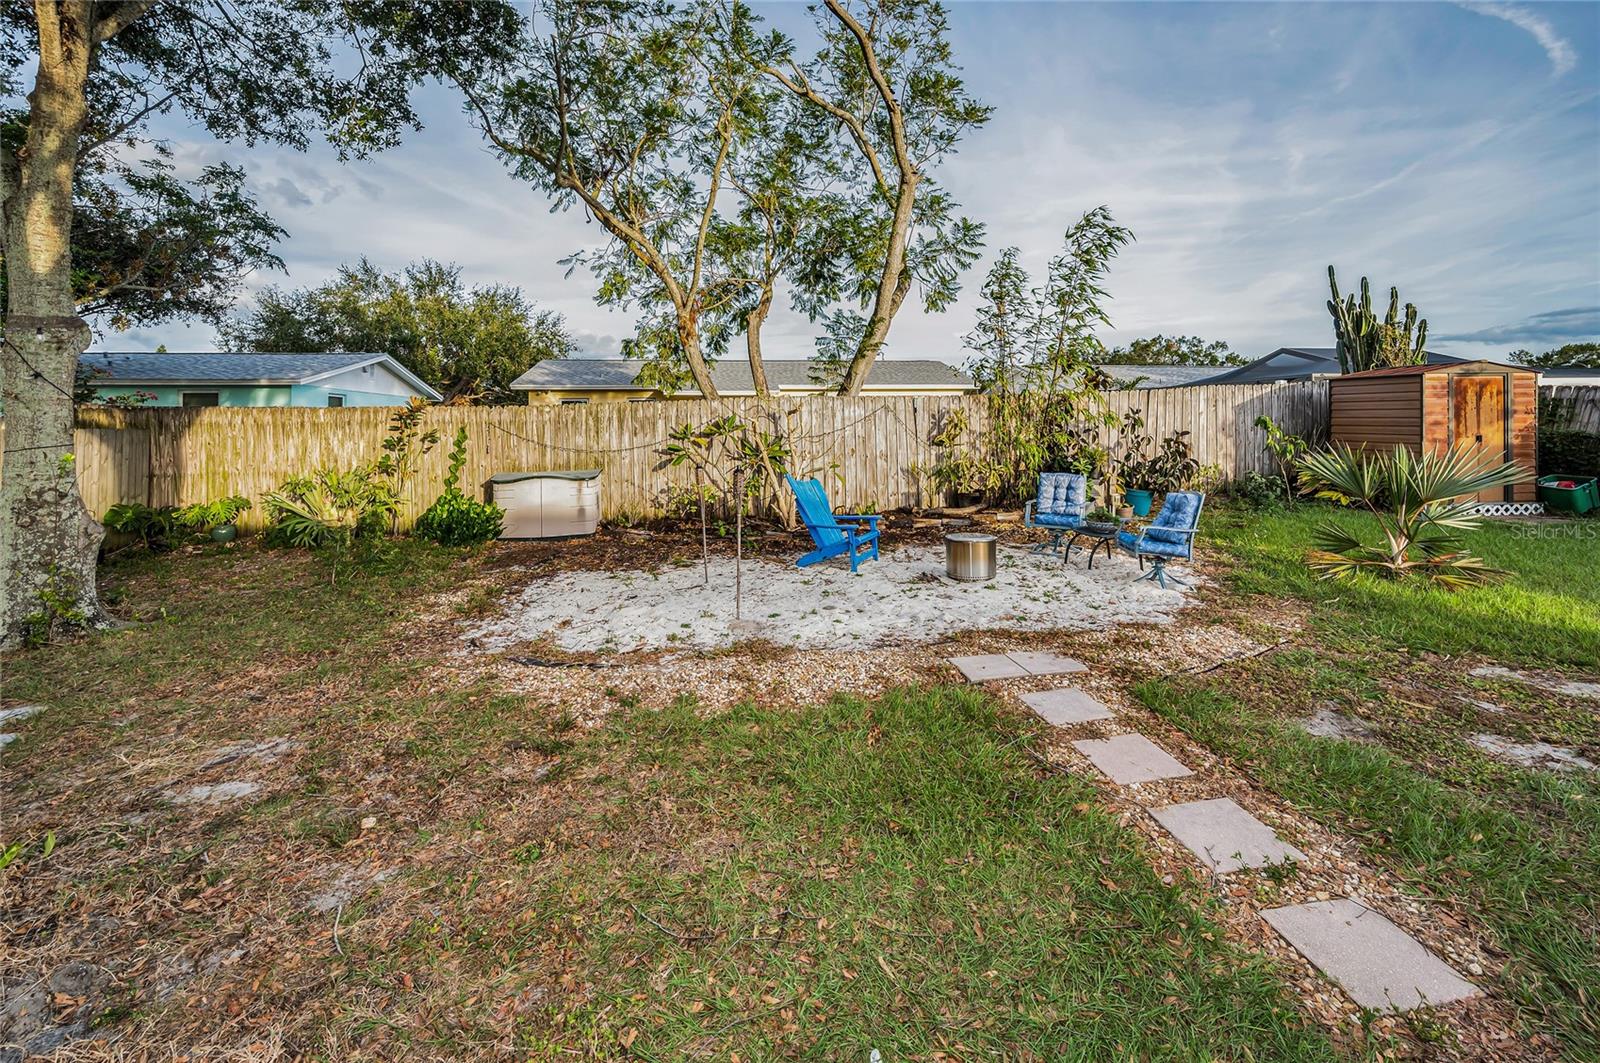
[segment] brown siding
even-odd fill
[[[1331,441],[1357,447],[1365,446],[1387,448],[1400,443],[1417,449],[1421,444],[1423,423],[1419,394],[1421,376],[1356,380],[1342,380],[1335,378],[1330,381]]]
[[[1538,398],[1537,375],[1530,372],[1517,372],[1512,375],[1512,408],[1509,432],[1511,458],[1523,466],[1532,475],[1537,468],[1537,404]],[[1537,494],[1535,482],[1531,479],[1511,487],[1510,496],[1513,501],[1535,501]]]

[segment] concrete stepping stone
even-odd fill
[[[1150,740],[1137,733],[1130,733],[1106,739],[1075,741],[1073,746],[1114,782],[1125,785],[1189,776],[1192,772]]]
[[[1026,668],[1007,655],[1001,654],[987,654],[989,655],[966,656],[949,658],[947,662],[957,668],[969,682],[982,682],[992,680],[1024,677],[1030,674]]]
[[[1043,676],[1087,671],[1087,666],[1074,659],[1046,652],[1020,651],[1009,654],[993,654],[947,658],[970,682],[981,682],[998,679],[1018,678],[1031,675]]]
[[[1348,993],[1362,1007],[1382,1011],[1404,1011],[1424,1004],[1439,1005],[1479,995],[1480,990],[1381,914],[1350,898],[1264,910],[1261,916],[1299,952]]]
[[[1011,659],[1024,668],[1031,674],[1040,676],[1075,673],[1086,671],[1088,667],[1078,660],[1049,652],[1029,651],[1021,651],[1008,654]]]
[[[1113,718],[1113,713],[1100,701],[1083,691],[1072,687],[1068,687],[1022,694],[1020,699],[1046,721],[1057,726],[1062,726]]]
[[[1152,816],[1179,841],[1187,847],[1215,874],[1225,874],[1239,870],[1306,859],[1305,854],[1281,840],[1271,828],[1229,798],[1220,798],[1173,805],[1152,811]]]

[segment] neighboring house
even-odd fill
[[[1600,368],[1572,366],[1534,367],[1539,373],[1539,385],[1544,386],[1577,386],[1600,387]]]
[[[1290,348],[1284,347],[1243,366],[1223,371],[1193,382],[1200,384],[1253,384],[1307,380],[1342,375],[1336,348]],[[1427,364],[1436,365],[1460,363],[1463,359],[1426,351]]]
[[[1096,366],[1115,380],[1124,383],[1131,383],[1135,389],[1147,389],[1183,386],[1200,382],[1219,371],[1216,366],[1176,365],[1144,365],[1103,363]]]
[[[513,390],[527,392],[529,404],[578,403],[700,398],[700,391],[691,383],[669,396],[652,387],[634,383],[644,363],[639,360],[564,358],[539,362],[510,385]],[[971,393],[976,389],[971,379],[944,362],[933,360],[903,360],[881,359],[875,362],[862,392],[866,395],[931,395]],[[811,363],[797,359],[763,361],[770,392],[784,396],[827,393],[832,389],[811,380]],[[751,396],[756,394],[748,360],[732,356],[711,365],[712,380],[721,396]]]
[[[414,396],[438,402],[443,396],[388,355],[369,353],[219,353],[89,352],[80,357],[80,369],[101,399],[148,394],[155,396],[144,405],[160,407],[322,407],[403,405]]]

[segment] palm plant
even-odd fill
[[[1516,463],[1490,464],[1469,450],[1416,454],[1402,445],[1389,452],[1371,452],[1343,446],[1298,458],[1301,484],[1318,497],[1365,508],[1373,514],[1385,539],[1381,545],[1367,545],[1357,534],[1333,521],[1324,522],[1312,536],[1316,548],[1308,554],[1308,562],[1322,579],[1345,579],[1366,571],[1396,580],[1418,574],[1446,587],[1455,588],[1495,581],[1507,575],[1466,552],[1462,533],[1478,526],[1476,494],[1524,480],[1528,474]]]

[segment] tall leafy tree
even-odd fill
[[[518,288],[498,285],[466,288],[458,266],[426,260],[389,274],[363,258],[357,265],[343,267],[336,278],[323,285],[287,291],[274,288],[262,293],[252,314],[223,325],[223,341],[236,349],[267,352],[330,351],[386,352],[447,397],[447,401],[504,402],[512,400],[509,384],[539,361],[569,355],[574,348],[559,314],[534,310]]]
[[[38,0],[30,6],[8,3],[0,13],[0,47],[9,94],[25,93],[26,107],[6,115],[0,128],[0,241],[6,268],[5,338],[0,356],[7,427],[0,498],[0,642],[18,638],[29,617],[50,610],[87,623],[100,618],[93,567],[102,529],[81,503],[73,464],[73,391],[78,358],[92,334],[80,311],[75,232],[81,182],[93,179],[95,160],[118,156],[156,114],[177,110],[216,136],[302,147],[321,129],[352,153],[386,147],[415,119],[408,94],[440,55],[488,58],[511,41],[508,7],[491,3],[346,3],[339,0]]]
[[[1536,368],[1552,368],[1571,367],[1600,369],[1600,342],[1579,342],[1567,344],[1535,355],[1526,348],[1512,352],[1511,357],[1520,363]]]
[[[1133,237],[1103,205],[1086,213],[1064,233],[1062,249],[1049,262],[1042,284],[1033,285],[1014,247],[1002,250],[983,285],[977,328],[965,338],[973,354],[967,368],[989,397],[990,441],[978,485],[991,496],[1008,501],[1028,496],[1041,469],[1069,469],[1095,476],[1104,470],[1110,457],[1100,443],[1100,430],[1116,423],[1104,395],[1113,382],[1095,366],[1105,351],[1094,330],[1110,323],[1103,284],[1116,255]]]
[[[528,34],[514,63],[492,68],[455,63],[450,71],[477,123],[514,173],[550,194],[560,208],[580,205],[612,238],[603,248],[578,252],[567,261],[590,268],[600,281],[600,302],[644,309],[649,333],[640,345],[679,359],[703,395],[716,397],[707,358],[725,349],[735,330],[733,308],[749,296],[749,279],[728,270],[748,240],[726,210],[731,166],[763,119],[767,96],[756,62],[783,42],[760,32],[744,4],[701,0],[681,5],[665,0],[538,0],[530,17]],[[658,343],[660,315],[672,319],[673,343]]]
[[[815,12],[822,45],[815,58],[803,65],[790,57],[764,63],[765,73],[832,123],[836,133],[834,164],[851,179],[834,214],[847,234],[832,256],[833,276],[813,274],[821,292],[854,300],[866,315],[835,311],[829,315],[823,354],[841,358],[843,347],[851,351],[839,377],[842,394],[858,394],[886,341],[894,319],[914,287],[920,286],[925,307],[934,312],[949,306],[959,291],[960,272],[977,260],[984,227],[958,214],[957,202],[929,176],[967,131],[986,122],[992,110],[968,95],[950,46],[946,13],[938,0],[826,0]]]
[[[1169,337],[1159,334],[1153,337],[1135,339],[1127,345],[1113,348],[1104,354],[1103,361],[1110,364],[1219,366],[1242,365],[1249,361],[1244,356],[1234,353],[1225,341],[1206,341],[1197,336],[1179,336]]]

